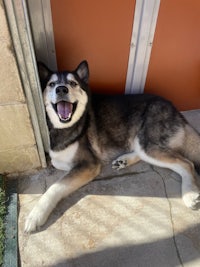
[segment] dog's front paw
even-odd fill
[[[126,159],[123,159],[119,158],[117,159],[112,162],[112,168],[118,170],[122,169],[126,167],[127,167],[128,164]]]
[[[27,233],[30,233],[36,231],[38,227],[42,226],[45,222],[47,218],[47,216],[45,214],[43,209],[41,209],[41,207],[36,205],[30,213],[27,218],[25,223],[25,227],[24,231]]]
[[[182,197],[185,204],[188,208],[195,209],[199,208],[200,204],[200,192],[196,191],[188,191],[190,192],[186,192],[182,195],[184,196]]]

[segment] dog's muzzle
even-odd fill
[[[77,104],[69,102],[68,97],[68,88],[65,86],[58,86],[56,89],[56,93],[57,103],[53,104],[52,104],[61,122],[66,122],[70,121],[74,111],[75,111],[76,105]]]

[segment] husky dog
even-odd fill
[[[148,95],[91,95],[88,84],[89,72],[87,61],[82,61],[75,71],[53,72],[43,65],[39,64],[39,73],[43,90],[44,104],[46,109],[50,139],[50,148],[49,153],[53,167],[66,171],[66,176],[53,184],[42,196],[27,218],[25,225],[25,232],[35,231],[39,226],[43,225],[52,211],[59,201],[95,178],[100,172],[102,163],[111,162],[114,169],[122,169],[141,160],[159,167],[168,168],[179,174],[182,178],[182,199],[187,207],[194,209],[200,201],[199,190],[195,182],[195,168],[200,162],[200,136],[188,123],[184,118],[170,102],[158,96]]]

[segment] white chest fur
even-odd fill
[[[66,171],[70,171],[73,166],[73,160],[76,154],[79,144],[78,142],[75,142],[63,150],[59,151],[54,151],[50,150],[49,154],[51,158],[52,165],[57,169],[63,170]]]

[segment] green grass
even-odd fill
[[[4,245],[4,237],[5,239],[4,232],[4,216],[6,211],[5,206],[5,194],[3,180],[2,176],[0,176],[0,266],[2,265],[3,261]]]

